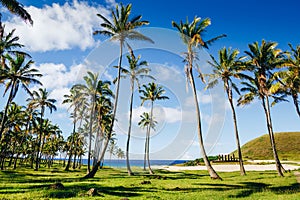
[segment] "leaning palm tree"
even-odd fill
[[[150,115],[150,114],[146,112],[143,112],[142,116],[141,114],[140,116],[141,120],[138,123],[138,124],[142,129],[146,128],[146,138],[145,142],[144,159],[144,171],[146,171],[147,150],[148,150],[148,139],[147,135],[151,135],[147,133],[152,129],[155,130],[155,127],[157,123],[158,122],[154,120],[153,118],[151,122]]]
[[[43,128],[44,122],[43,124],[44,119],[45,109],[48,108],[51,114],[53,110],[56,111],[56,107],[55,104],[56,100],[54,99],[49,98],[49,94],[47,90],[40,87],[38,91],[33,91],[33,96],[27,99],[28,103],[29,102],[28,106],[33,109],[41,108],[40,109],[39,128],[39,132],[37,148],[36,157],[35,170],[37,171],[39,168],[40,158],[41,146],[42,144]]]
[[[163,100],[170,99],[166,96],[164,96],[162,95],[166,92],[165,91],[162,86],[159,86],[153,82],[146,85],[142,85],[143,89],[141,89],[138,91],[142,94],[141,95],[140,97],[142,101],[141,105],[143,105],[145,101],[151,101],[150,120],[150,125],[148,126],[147,137],[146,135],[147,145],[147,154],[146,156],[148,164],[148,169],[150,174],[152,174],[154,173],[151,168],[150,165],[149,153],[150,135],[151,126],[153,122],[153,111],[154,101],[159,100]]]
[[[213,68],[213,74],[210,74],[209,77],[210,78],[206,88],[211,88],[218,84],[219,80],[222,80],[228,99],[232,112],[236,142],[237,146],[239,162],[240,166],[240,171],[241,175],[245,175],[245,171],[243,163],[242,154],[241,150],[238,130],[237,119],[235,109],[233,102],[233,90],[240,94],[239,90],[235,84],[232,79],[235,78],[239,78],[240,76],[242,58],[238,58],[239,50],[233,50],[224,48],[219,51],[219,62],[211,55],[212,62],[208,61],[208,62]]]
[[[24,54],[18,54],[14,57],[9,55],[6,55],[6,59],[8,60],[8,65],[5,65],[5,67],[0,74],[0,80],[3,80],[5,84],[5,88],[4,95],[9,91],[9,95],[6,104],[1,122],[0,129],[0,141],[5,127],[5,121],[7,117],[7,110],[10,104],[16,96],[19,88],[21,86],[27,93],[31,95],[32,94],[29,89],[29,85],[32,83],[39,84],[41,85],[41,82],[35,78],[43,76],[38,72],[38,70],[37,69],[33,69],[31,64],[35,63],[31,60],[30,60],[26,62],[26,59]]]
[[[33,20],[32,20],[30,15],[24,8],[24,6],[17,1],[15,0],[0,0],[1,4],[5,7],[12,13],[19,16],[25,21],[27,22],[28,21],[31,25],[33,24]],[[1,17],[1,13],[0,15]],[[1,18],[0,20],[1,22]]]
[[[246,67],[254,74],[255,77],[243,76],[248,79],[248,82],[242,82],[246,86],[240,90],[248,92],[239,99],[239,104],[246,104],[252,101],[254,97],[258,97],[261,101],[265,113],[267,126],[268,131],[273,154],[276,165],[276,168],[279,176],[283,176],[283,172],[284,170],[280,162],[277,152],[272,123],[270,109],[269,97],[273,97],[276,102],[284,100],[280,97],[275,96],[270,89],[273,84],[273,80],[275,79],[273,71],[275,69],[286,65],[286,60],[284,54],[281,50],[276,48],[278,43],[272,42],[267,42],[263,40],[260,46],[259,46],[258,42],[249,45],[249,50],[244,52],[249,56],[250,60]]]
[[[147,21],[141,21],[142,15],[139,15],[131,19],[128,17],[130,17],[132,5],[131,4],[125,5],[121,4],[116,6],[115,11],[114,10],[111,12],[112,16],[112,22],[101,14],[96,15],[101,18],[104,22],[100,25],[105,29],[103,30],[94,31],[94,35],[100,34],[105,35],[110,37],[112,41],[118,41],[120,45],[120,53],[118,65],[118,72],[115,93],[114,108],[113,108],[111,124],[108,132],[108,136],[112,134],[117,109],[119,93],[121,75],[121,71],[123,51],[123,47],[127,40],[139,40],[153,42],[151,39],[145,36],[134,29],[141,27],[144,25],[148,25],[150,23]],[[91,173],[86,176],[90,178],[94,176],[98,169],[98,167],[91,171]]]
[[[181,21],[179,25],[172,20],[172,25],[178,30],[184,43],[187,47],[187,51],[184,56],[186,56],[185,61],[187,64],[185,68],[185,72],[187,77],[187,80],[190,84],[193,93],[196,110],[196,115],[198,132],[198,136],[200,147],[204,161],[211,178],[216,179],[221,179],[220,177],[213,168],[210,163],[207,156],[204,146],[202,131],[201,115],[200,111],[199,106],[196,87],[193,73],[194,63],[197,59],[196,48],[206,48],[214,42],[220,38],[227,36],[225,35],[221,35],[212,39],[205,41],[202,37],[205,32],[207,27],[211,24],[211,20],[209,18],[203,19],[196,17],[190,24],[188,20],[184,23]],[[201,72],[200,74],[201,78],[203,79]],[[199,67],[198,69],[199,73],[200,71]]]
[[[129,69],[122,68],[122,72],[125,78],[127,75],[130,79],[130,99],[129,118],[129,122],[127,139],[126,148],[126,163],[128,174],[129,176],[134,174],[133,173],[130,167],[129,158],[129,150],[131,133],[132,125],[132,117],[133,103],[133,99],[135,87],[135,82],[137,85],[139,89],[140,87],[139,79],[142,78],[148,77],[153,79],[153,77],[149,75],[150,70],[151,69],[147,68],[148,63],[145,61],[139,61],[140,59],[140,55],[136,58],[132,51],[130,56],[128,55],[127,57],[129,65]]]

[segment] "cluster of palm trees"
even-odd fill
[[[205,88],[211,88],[217,84],[220,79],[223,83],[232,112],[234,125],[234,129],[238,151],[241,175],[245,175],[245,172],[240,145],[236,114],[233,99],[233,90],[237,92],[240,96],[238,100],[238,105],[243,105],[248,104],[253,101],[256,97],[261,101],[266,116],[267,128],[269,135],[272,149],[277,170],[279,176],[283,176],[284,170],[279,160],[276,148],[270,110],[270,106],[282,101],[287,101],[286,97],[291,95],[297,112],[299,115],[299,107],[298,94],[300,90],[299,83],[299,66],[300,45],[295,50],[290,44],[291,52],[281,50],[277,48],[277,43],[273,42],[267,42],[263,40],[260,46],[258,42],[249,45],[249,51],[245,51],[245,57],[238,57],[239,51],[224,48],[219,51],[219,56],[218,60],[211,56],[212,61],[208,61],[213,70],[213,74],[208,74],[209,80]],[[195,17],[190,24],[187,19],[186,23],[180,22],[179,24],[172,22],[173,26],[180,32],[181,37],[187,48],[185,55],[185,60],[186,64],[185,71],[187,79],[191,86],[193,91],[196,109],[198,126],[198,136],[201,150],[204,161],[210,175],[214,179],[222,179],[215,171],[208,160],[205,151],[203,143],[201,125],[201,115],[199,107],[193,71],[193,68],[197,66],[193,63],[197,61],[197,49],[206,48],[213,42],[220,38],[225,37],[225,35],[221,35],[210,40],[204,41],[202,36],[205,31],[206,27],[210,25],[210,20]],[[198,68],[198,76],[205,84],[205,74],[204,76]],[[240,80],[240,90],[234,80],[235,79]],[[269,100],[271,97],[273,100],[272,105]]]
[[[54,157],[57,153],[63,140],[59,127],[44,117],[45,112],[48,107],[51,113],[53,109],[56,110],[55,104],[56,100],[49,98],[49,94],[46,89],[41,88],[37,91],[30,91],[30,85],[33,84],[42,85],[38,79],[38,78],[42,76],[37,69],[33,68],[33,62],[28,54],[19,50],[24,46],[18,43],[19,38],[14,36],[14,29],[6,35],[4,33],[4,27],[1,23],[3,30],[3,35],[1,35],[1,59],[0,82],[4,87],[4,98],[7,97],[7,100],[4,109],[1,113],[0,120],[1,121],[0,128],[0,152],[1,169],[5,167],[7,158],[11,158],[8,165],[10,166],[14,158],[15,160],[14,168],[15,168],[19,157],[31,159],[31,166],[35,160],[35,169],[38,170],[41,159],[43,157],[51,163]],[[26,106],[18,105],[14,100],[18,93],[21,87],[29,96]]]
[[[33,62],[30,55],[20,50],[24,46],[18,42],[19,37],[14,36],[15,29],[5,34],[5,28],[0,19],[0,58],[1,62],[0,75],[0,84],[4,86],[4,98],[7,97],[6,103],[3,111],[0,112],[0,161],[1,169],[4,169],[6,166],[16,168],[18,163],[19,158],[21,158],[19,164],[30,163],[30,166],[38,171],[41,162],[45,162],[50,167],[53,163],[54,158],[62,149],[64,144],[61,129],[44,116],[46,108],[49,108],[50,112],[57,109],[55,105],[56,100],[49,98],[49,94],[46,89],[41,88],[36,91],[30,91],[30,84],[42,85],[38,78],[42,76],[33,66]],[[21,4],[14,0],[10,1],[1,1],[2,5],[6,7],[13,13],[18,15],[31,24],[33,24],[31,17],[26,11]],[[14,101],[21,87],[29,96],[29,98],[22,98],[28,102],[26,106],[19,105]]]

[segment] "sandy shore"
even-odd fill
[[[204,166],[154,166],[156,167],[152,166],[157,169],[161,169],[170,171],[174,171],[193,170],[206,170],[206,167]],[[255,165],[250,164],[248,165],[244,165],[246,171],[261,171],[276,170],[276,168],[275,164]],[[238,163],[237,165],[213,165],[213,168],[218,172],[227,172],[240,171]],[[293,165],[289,164],[282,164],[285,169],[288,170],[295,170],[300,169],[300,166]]]

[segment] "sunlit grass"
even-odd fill
[[[278,177],[276,171],[260,172],[248,172],[246,176],[241,177],[238,172],[220,173],[224,181],[210,179],[206,171],[193,171],[171,172],[156,170],[156,175],[149,175],[140,169],[135,169],[135,176],[128,177],[125,169],[111,169],[107,168],[99,171],[94,179],[82,179],[87,169],[83,169],[69,172],[65,172],[61,169],[49,169],[43,168],[37,172],[30,169],[20,169],[13,171],[4,171],[0,172],[0,199],[101,199],[122,199],[126,198],[131,199],[241,199],[285,199],[299,199],[300,193],[300,186],[297,182],[293,172],[285,174],[284,178]],[[96,188],[101,196],[93,197],[86,196],[87,191],[91,188]],[[49,185],[60,182],[64,185],[65,189],[49,189]]]

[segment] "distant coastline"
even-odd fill
[[[152,166],[170,166],[175,165],[182,164],[190,160],[151,160],[150,162]],[[109,167],[124,168],[126,167],[126,160],[124,159],[120,160],[116,159],[109,160],[111,159],[105,159],[104,162],[103,166]],[[133,167],[143,167],[144,165],[144,160],[130,160],[130,166]],[[87,165],[87,159],[83,159],[82,162],[85,165]]]

